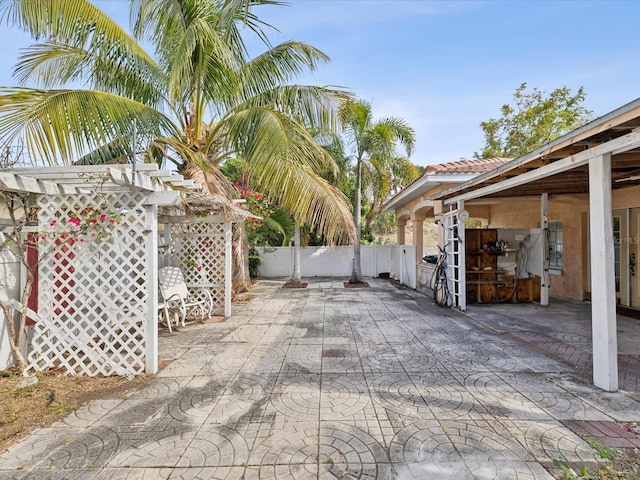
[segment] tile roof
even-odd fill
[[[462,160],[441,164],[426,166],[425,170],[423,175],[442,173],[460,174],[473,173],[485,173],[506,163],[512,159],[507,158],[494,157],[490,158],[469,160]]]
[[[510,158],[492,157],[491,158],[468,160],[461,160],[442,164],[432,165],[427,165],[421,175],[405,186],[390,199],[386,202],[386,206],[391,204],[412,186],[417,183],[422,179],[431,175],[446,174],[475,174],[479,175],[492,170],[510,161]]]

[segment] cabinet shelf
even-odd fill
[[[496,255],[500,256],[501,255],[505,255],[509,253],[513,253],[517,250],[509,249],[507,250],[503,250],[489,251],[489,252],[481,250],[482,251],[478,251],[464,252],[468,255]]]
[[[499,269],[497,264],[499,256],[505,255],[507,251],[495,250],[487,251],[481,247],[485,245],[496,245],[498,241],[498,233],[496,229],[466,229],[465,234],[465,259],[466,274],[465,279],[467,287],[466,291],[468,303],[474,303],[495,302],[499,300],[499,291],[501,287],[510,283],[499,277],[508,273],[505,269]]]
[[[506,274],[509,272],[506,270],[500,270],[496,269],[486,270],[485,269],[479,270],[471,269],[473,270],[467,270],[466,273],[469,274]]]
[[[465,276],[467,303],[493,303],[514,298],[518,301],[533,301],[540,288],[540,278],[516,278],[509,271],[498,267],[498,259],[507,256],[511,253],[515,254],[516,250],[511,248],[501,250],[487,251],[482,249],[482,245],[498,245],[498,229],[466,229],[464,246],[465,250],[465,264],[466,272]]]

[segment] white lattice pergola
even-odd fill
[[[241,217],[230,217],[228,208],[222,209],[219,201],[210,197],[206,216],[184,215],[185,192],[199,190],[197,184],[157,168],[154,164],[108,166],[82,166],[0,170],[0,190],[35,194],[38,210],[37,226],[29,227],[30,232],[38,238],[38,310],[26,372],[58,367],[74,374],[95,375],[136,375],[142,372],[155,373],[158,367],[157,337],[158,283],[158,207],[162,208],[164,227],[161,231],[163,241],[169,241],[169,262],[182,268],[188,288],[208,288],[217,300],[218,311],[229,317],[231,313],[231,223]]]
[[[222,214],[203,217],[167,217],[163,216],[159,219],[164,225],[164,229],[161,233],[161,243],[166,250],[164,264],[181,267],[188,288],[196,292],[201,289],[208,289],[214,298],[214,313],[219,315],[230,316],[231,301],[230,294],[231,285],[224,282],[231,279],[231,255],[227,253],[231,248],[232,235],[231,224]]]

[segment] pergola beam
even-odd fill
[[[152,179],[140,172],[135,172],[132,170],[128,172],[115,168],[109,168],[107,170],[112,181],[116,184],[144,190],[155,191],[155,183]]]
[[[73,175],[84,174],[96,174],[105,173],[106,168],[112,168],[119,169],[124,171],[128,170],[129,172],[134,169],[132,164],[107,164],[103,165],[76,165],[60,167],[37,167],[15,168],[9,169],[16,174],[28,174],[32,176],[63,174],[69,174]],[[150,172],[159,170],[158,164],[149,163],[135,164],[135,170],[142,172]]]
[[[27,175],[17,175],[6,171],[0,173],[0,190],[41,194],[72,194],[77,193],[76,188],[69,186],[56,184],[56,183],[38,179]]]

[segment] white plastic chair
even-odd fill
[[[172,333],[172,320],[177,327],[179,320],[178,313],[175,311],[170,309],[170,303],[165,301],[160,301],[158,304],[158,321],[163,320],[167,327],[170,333]]]
[[[159,270],[159,286],[162,300],[166,305],[169,311],[176,311],[179,315],[182,326],[185,326],[185,322],[188,317],[200,321],[207,319],[211,316],[213,309],[213,298],[210,292],[206,289],[200,289],[190,294],[184,279],[181,269],[177,267],[164,267]],[[166,319],[170,324],[170,320],[167,315]]]

